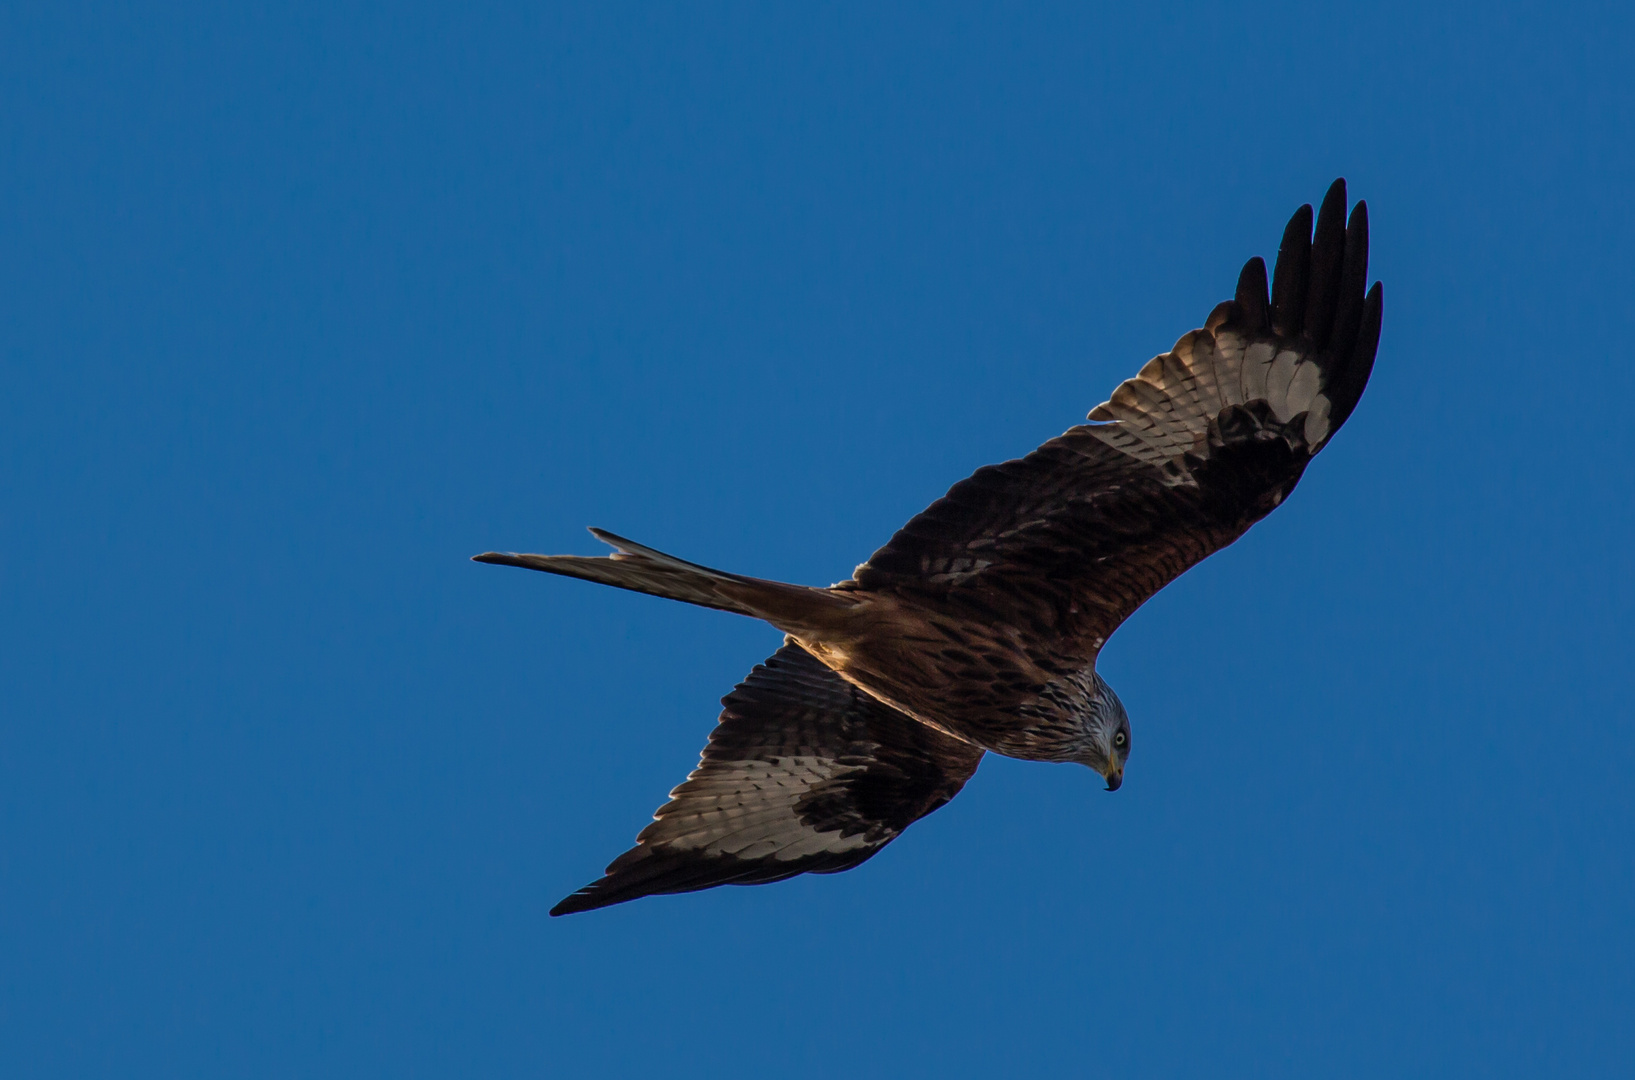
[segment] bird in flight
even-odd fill
[[[762,619],[785,633],[785,644],[730,692],[698,765],[604,876],[562,900],[550,914],[570,914],[657,894],[772,882],[807,872],[833,873],[857,866],[959,792],[987,751],[1030,761],[1081,762],[1118,789],[1132,748],[1129,719],[1119,698],[1096,671],[1097,655],[1116,628],[1153,594],[1207,556],[1233,542],[1281,503],[1358,403],[1372,368],[1381,326],[1382,286],[1367,289],[1368,211],[1359,201],[1347,221],[1345,184],[1336,180],[1316,216],[1302,205],[1284,231],[1269,294],[1265,263],[1252,257],[1240,273],[1235,295],[1089,413],[1088,420],[1019,459],[981,468],[907,523],[845,581],[822,589],[753,578],[693,564],[596,528],[592,534],[616,550],[606,558],[486,552],[475,560],[574,577]]]

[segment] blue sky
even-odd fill
[[[1635,710],[1630,707],[1632,301],[1635,284],[1635,26],[1619,4],[1220,5],[643,6],[251,6],[5,5],[0,24],[0,1045],[14,1077],[597,1075],[1623,1076],[1635,1065]],[[1130,709],[1139,747],[1115,796],[1084,770],[989,759],[961,796],[858,871],[547,919],[549,905],[596,875],[694,762],[724,694],[779,638],[737,617],[466,561],[487,549],[596,553],[591,523],[712,565],[805,583],[836,581],[954,480],[1057,434],[1230,294],[1244,258],[1272,254],[1287,215],[1341,174],[1370,206],[1386,326],[1369,395],[1284,508],[1154,599],[1109,642],[1101,667]]]

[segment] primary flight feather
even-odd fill
[[[1354,410],[1371,372],[1381,327],[1382,291],[1378,282],[1366,291],[1368,228],[1366,205],[1358,202],[1347,220],[1345,182],[1335,181],[1316,216],[1303,205],[1285,229],[1268,297],[1265,264],[1256,256],[1243,267],[1234,296],[1090,412],[1088,420],[1020,459],[980,469],[910,521],[845,581],[825,589],[786,584],[704,568],[593,528],[616,552],[606,557],[486,553],[475,560],[557,573],[763,619],[786,633],[786,643],[730,693],[697,767],[606,874],[556,905],[553,916],[657,894],[775,881],[805,872],[832,873],[856,866],[960,791],[987,750],[1025,760],[1085,763],[1118,789],[1131,749],[1129,717],[1094,665],[1109,635],[1147,599],[1198,561],[1233,542],[1286,498],[1310,462]]]

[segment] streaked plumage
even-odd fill
[[[1283,237],[1269,298],[1264,262],[1251,258],[1230,301],[1120,387],[1081,424],[1018,460],[980,469],[904,526],[845,582],[823,589],[765,581],[698,566],[595,529],[616,554],[600,558],[487,553],[476,560],[563,574],[765,619],[786,633],[786,644],[731,693],[699,765],[607,875],[564,900],[551,913],[566,914],[654,894],[777,880],[804,872],[834,872],[855,866],[959,791],[987,750],[1026,760],[1083,762],[1118,787],[1130,752],[1129,722],[1115,694],[1094,670],[1097,655],[1112,632],[1151,595],[1203,558],[1229,544],[1288,497],[1309,462],[1353,411],[1371,371],[1381,323],[1380,284],[1366,294],[1367,212],[1359,202],[1347,225],[1344,183],[1334,182],[1313,225],[1310,206],[1297,210]]]

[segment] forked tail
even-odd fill
[[[855,599],[831,591],[737,575],[690,563],[603,530],[591,527],[592,534],[617,550],[611,556],[593,557],[488,552],[473,557],[474,561],[520,567],[586,580],[762,619],[790,633],[829,625],[853,608]]]

